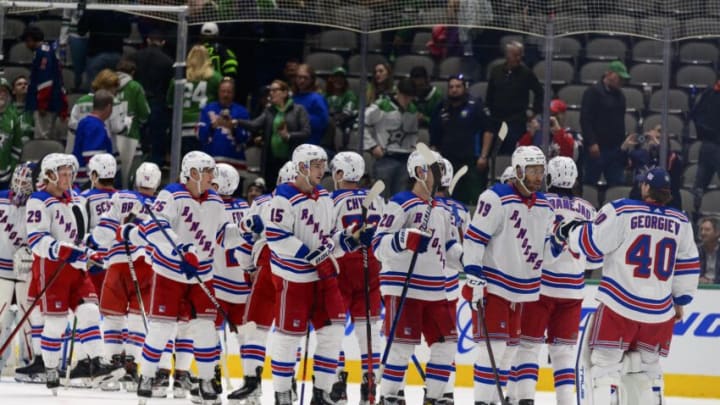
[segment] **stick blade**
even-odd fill
[[[455,174],[452,180],[448,191],[451,196],[456,186],[459,181],[468,171],[468,167],[467,165],[463,165]]]
[[[365,198],[362,203],[362,206],[367,210],[373,202],[373,201],[377,199],[385,189],[385,183],[381,180],[377,180],[368,191]]]
[[[73,204],[71,209],[74,217],[77,228],[77,241],[83,241],[86,231],[86,227],[84,217],[81,208],[77,205]]]
[[[498,137],[499,139],[504,141],[507,135],[508,131],[508,127],[506,122],[504,121],[503,121],[498,132]]]

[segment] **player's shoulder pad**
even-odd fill
[[[457,200],[448,197],[447,201],[449,205],[460,211],[465,212],[469,212],[468,208],[461,202]]]
[[[339,189],[331,192],[331,197],[336,205],[341,202],[345,199],[349,197],[356,196],[364,196],[368,193],[363,189],[357,189],[353,190],[347,189]]]
[[[268,202],[272,199],[272,194],[268,193],[267,194],[263,194],[257,197],[253,200],[252,205],[257,205],[259,206],[264,204]]]
[[[207,201],[211,201],[219,203],[224,205],[224,203],[222,199],[217,193],[214,189],[209,189],[207,192]]]
[[[503,183],[499,183],[494,185],[486,191],[493,192],[495,194],[500,198],[511,195],[515,195],[516,193],[514,189],[511,185]]]
[[[41,190],[39,191],[33,192],[30,197],[30,199],[36,199],[44,202],[46,200],[50,198],[54,198],[50,193],[45,190]]]
[[[285,183],[278,185],[275,189],[274,193],[275,197],[281,197],[285,199],[289,200],[298,195],[303,193],[299,189],[289,183]]]
[[[412,208],[418,205],[425,204],[425,202],[410,191],[403,191],[398,193],[391,197],[390,202],[399,205],[405,212]]]
[[[535,206],[538,207],[545,207],[551,209],[552,209],[545,194],[542,192],[536,192],[535,195]]]

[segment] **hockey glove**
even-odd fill
[[[131,222],[130,223],[126,223],[118,228],[116,232],[116,240],[119,242],[125,242],[130,243],[130,234],[137,226]]]
[[[553,238],[555,242],[561,245],[565,243],[569,237],[570,232],[577,227],[585,223],[587,221],[584,221],[572,218],[565,218],[560,221],[556,226],[553,234]]]
[[[359,240],[362,245],[366,247],[371,247],[374,236],[375,235],[376,227],[372,226],[368,226],[370,227],[366,227],[360,231],[359,236]]]
[[[264,229],[264,225],[260,216],[256,214],[250,216],[243,219],[242,222],[241,228],[243,232],[247,233],[251,232],[255,234],[260,234]]]
[[[191,244],[185,244],[178,246],[178,248],[183,256],[183,259],[180,264],[180,269],[185,275],[188,280],[192,279],[198,275],[199,264],[199,260],[195,252],[195,247]]]
[[[30,250],[27,246],[23,246],[16,251],[13,256],[13,266],[15,270],[19,275],[23,275],[29,273],[31,269],[33,260],[33,256]]]
[[[68,243],[55,241],[51,245],[51,257],[56,257],[60,261],[65,261],[69,263],[75,262],[81,258],[85,254],[85,250],[77,247]]]
[[[88,256],[87,269],[90,274],[97,274],[101,273],[105,270],[104,265],[104,255],[99,252],[94,252]]]
[[[395,251],[410,250],[414,252],[421,253],[426,252],[432,236],[415,228],[410,229],[404,229],[397,232],[393,238],[392,245]]]
[[[308,254],[305,258],[316,270],[320,279],[323,280],[337,276],[337,272],[334,261],[332,257],[330,248],[326,245],[323,245]]]
[[[470,303],[471,309],[477,311],[479,306],[480,301],[483,300],[485,287],[487,283],[485,279],[468,274],[466,278],[466,283],[463,287],[461,292],[464,299]]]

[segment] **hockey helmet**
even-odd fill
[[[417,178],[415,169],[418,167],[422,168],[423,173],[427,173],[431,165],[442,158],[440,154],[436,152],[432,152],[435,157],[435,161],[431,162],[427,162],[420,152],[416,150],[412,152],[408,158],[406,166],[407,171],[410,178],[415,180],[424,181],[425,179],[421,179]]]
[[[278,177],[276,182],[278,185],[294,181],[297,176],[297,172],[294,163],[291,161],[287,161],[281,168],[278,174]]]
[[[525,171],[527,166],[535,166],[539,165],[545,168],[546,164],[546,159],[544,154],[541,149],[536,146],[519,146],[512,155],[511,160],[512,167],[516,172],[518,167],[521,167],[522,177],[518,178],[523,181],[525,177]],[[517,171],[516,176],[517,178]]]
[[[324,149],[319,146],[311,144],[302,144],[295,148],[292,155],[292,162],[298,174],[300,174],[300,164],[302,163],[306,169],[309,169],[311,161],[316,160],[327,161],[327,155]]]
[[[217,193],[221,195],[228,196],[233,194],[239,185],[240,178],[237,170],[232,166],[226,163],[217,163],[217,177],[213,181],[213,183],[218,185]]]
[[[505,184],[508,180],[516,178],[515,177],[515,171],[513,167],[511,166],[507,166],[509,167],[506,167],[502,174],[500,178],[500,182]]]
[[[88,173],[90,176],[93,172],[97,173],[98,179],[112,179],[115,177],[117,170],[117,163],[115,159],[111,154],[105,153],[101,153],[93,156],[88,163]]]
[[[335,174],[339,171],[343,172],[341,180],[351,182],[359,182],[365,171],[365,163],[363,157],[358,153],[350,151],[344,151],[335,155],[330,164],[331,171],[334,180]]]
[[[185,185],[191,177],[191,172],[193,168],[199,172],[208,169],[216,170],[216,164],[214,159],[206,153],[199,151],[191,151],[184,156],[181,165],[180,182]]]
[[[552,158],[548,163],[547,172],[547,183],[548,187],[552,186],[565,189],[571,189],[575,184],[578,174],[577,168],[575,163],[571,158],[562,156]]]
[[[73,156],[62,153],[50,153],[44,157],[41,163],[40,181],[47,180],[54,183],[56,181],[51,181],[47,176],[48,172],[54,173],[56,177],[60,168],[66,166],[70,167],[73,172],[73,174],[77,172],[74,165],[77,160],[70,157]]]
[[[441,182],[441,187],[446,188],[450,187],[452,180],[454,176],[454,170],[451,162],[445,158],[441,158],[441,167],[443,167]]]
[[[144,162],[136,169],[135,176],[135,186],[138,187],[149,188],[155,190],[158,188],[161,182],[162,174],[160,169],[157,164],[150,162]]]

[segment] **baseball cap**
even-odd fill
[[[564,112],[567,110],[567,105],[563,100],[559,99],[553,99],[550,104],[550,111],[552,114],[556,114]]]
[[[219,34],[219,30],[218,25],[214,22],[207,22],[202,25],[201,30],[201,34],[207,36],[215,36]]]
[[[642,182],[649,185],[652,189],[670,189],[671,185],[671,181],[669,173],[664,169],[660,167],[656,167],[648,171],[643,177]]]
[[[347,72],[346,71],[343,67],[337,67],[333,69],[331,73],[333,75],[341,75],[345,76]]]
[[[608,67],[608,71],[614,72],[624,79],[630,79],[630,76],[627,69],[625,65],[622,61],[617,60],[612,62],[611,62]]]

